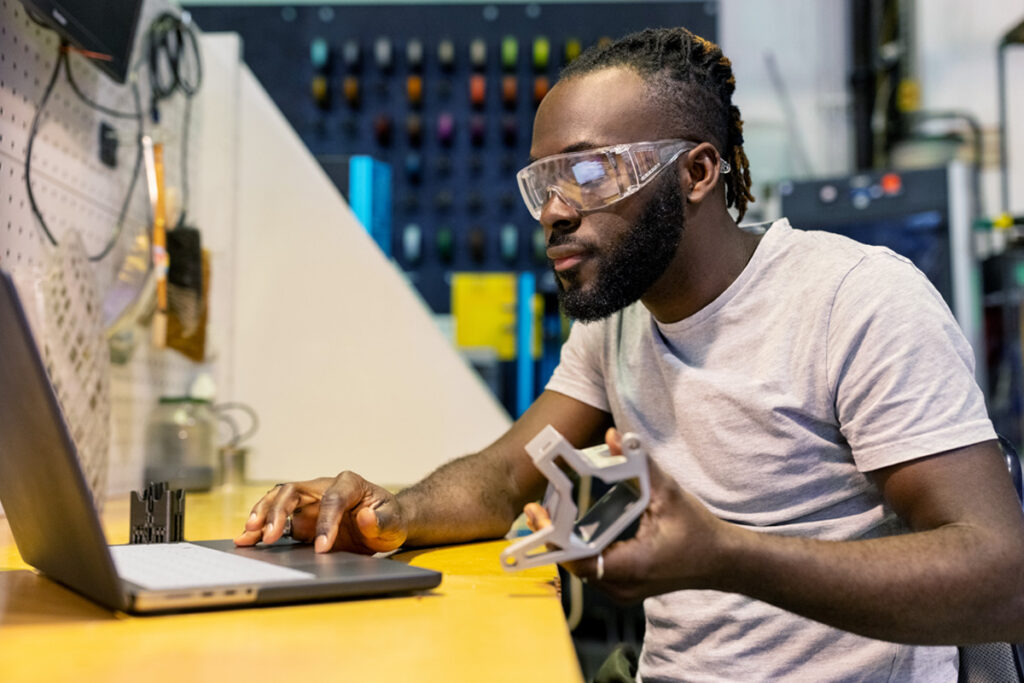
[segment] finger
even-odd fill
[[[633,604],[645,597],[643,592],[645,588],[643,578],[650,575],[650,571],[644,560],[647,554],[644,548],[640,547],[635,539],[613,543],[602,552],[604,568],[603,579],[597,582],[600,589],[615,601],[622,604]],[[596,574],[596,557],[594,570]]]
[[[625,577],[630,575],[633,563],[639,550],[636,543],[629,540],[624,541],[617,541],[607,546],[602,553],[604,568],[604,580],[613,582],[621,580]],[[594,572],[597,573],[596,558],[592,558],[594,562]]]
[[[546,509],[538,503],[532,501],[523,508],[529,528],[535,532],[548,527],[552,524],[550,516]],[[580,578],[586,580],[596,579],[598,573],[597,568],[598,560],[594,557],[563,563],[564,567],[571,573]]]
[[[261,531],[266,522],[267,511],[282,487],[282,485],[277,485],[268,491],[252,508],[251,513],[244,526],[247,531]]]
[[[318,510],[318,505],[314,504],[304,504],[292,511],[291,518],[292,522],[291,529],[291,537],[296,540],[312,543],[315,538],[316,525]]]
[[[315,552],[328,552],[334,545],[343,516],[355,507],[358,502],[364,497],[366,491],[367,483],[361,476],[346,471],[338,475],[325,492],[320,502],[320,507],[316,527],[316,537],[314,541]]]
[[[597,557],[593,557],[583,558],[562,564],[568,571],[582,580],[588,583],[597,581]]]
[[[539,503],[533,502],[527,504],[524,509],[527,524],[531,531],[535,532],[550,526],[551,522],[550,516],[546,510]]]
[[[606,442],[612,455],[623,455],[622,444],[622,435],[616,428],[610,427],[607,431],[605,437]]]
[[[275,497],[266,513],[266,522],[262,530],[262,539],[264,543],[269,544],[274,543],[282,537],[285,530],[285,521],[299,505],[300,497],[296,483],[288,483],[278,487],[278,491]]]
[[[232,540],[236,546],[252,546],[259,542],[262,538],[262,529],[253,531],[247,530]]]
[[[640,551],[634,540],[617,541],[609,545],[601,552],[594,556],[580,559],[566,565],[567,569],[590,585],[595,584],[603,590],[607,590],[611,587],[620,584],[628,585],[637,583],[631,577],[635,577],[635,562]]]

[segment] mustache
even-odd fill
[[[573,239],[572,234],[568,233],[553,232],[547,243],[547,248],[570,245],[578,248],[581,250],[591,251],[594,249],[593,245],[586,241]]]

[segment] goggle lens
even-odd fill
[[[553,194],[581,213],[602,209],[624,199],[639,190],[686,151],[694,148],[698,143],[682,140],[664,140],[619,145],[580,152],[555,155],[538,160],[520,171],[517,178],[524,201],[532,216],[539,219],[544,206]],[[727,162],[720,160],[722,174],[730,170]]]

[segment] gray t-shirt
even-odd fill
[[[835,540],[889,535],[906,530],[864,472],[995,438],[974,373],[973,352],[939,294],[909,261],[886,249],[866,246],[830,233],[794,230],[785,219],[771,225],[742,274],[716,299],[694,315],[672,324],[660,324],[639,302],[596,324],[575,324],[548,387],[610,413],[619,430],[637,432],[658,464],[720,518],[757,531]],[[645,600],[647,627],[640,668],[644,681],[931,681],[956,680],[956,648],[910,647],[869,639],[832,628],[741,595],[710,591],[680,591]]]

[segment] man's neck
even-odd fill
[[[693,215],[688,222],[675,257],[664,274],[640,300],[660,323],[676,322],[692,315],[705,307],[726,290],[743,271],[757,247],[761,236],[742,231],[728,213],[723,210],[707,217]]]

